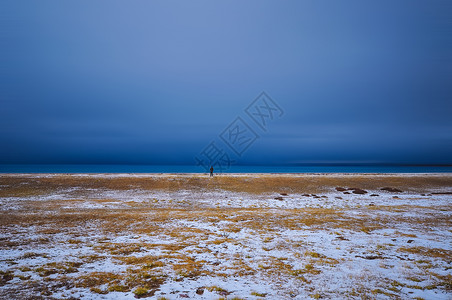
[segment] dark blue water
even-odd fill
[[[452,166],[406,166],[384,165],[373,165],[343,166],[310,165],[306,166],[232,166],[223,173],[447,173],[452,172]],[[204,169],[198,166],[180,165],[0,165],[0,173],[205,173]]]

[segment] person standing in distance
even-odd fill
[[[213,177],[213,171],[214,169],[212,165],[210,168],[210,177]]]

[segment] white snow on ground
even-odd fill
[[[296,193],[283,195],[277,193],[253,194],[216,190],[141,190],[85,189],[71,186],[45,195],[0,197],[0,212],[34,214],[31,204],[46,208],[47,202],[54,201],[59,205],[46,213],[53,215],[101,210],[126,212],[141,207],[150,218],[159,214],[159,209],[174,209],[180,212],[159,223],[152,221],[147,224],[133,224],[119,231],[105,231],[101,223],[95,220],[80,224],[78,228],[61,228],[50,234],[50,224],[0,226],[0,242],[9,244],[0,247],[0,295],[14,295],[14,289],[20,289],[32,295],[60,299],[76,298],[97,299],[135,299],[134,291],[108,291],[109,284],[99,285],[99,289],[109,293],[103,294],[88,287],[69,285],[55,288],[49,293],[33,287],[33,282],[53,281],[70,280],[97,272],[120,274],[131,274],[142,266],[124,262],[117,258],[137,258],[156,257],[161,264],[154,269],[167,276],[151,298],[182,299],[186,298],[211,299],[239,297],[245,299],[303,299],[320,297],[330,299],[360,299],[363,295],[378,299],[452,299],[452,230],[443,224],[450,224],[452,195],[435,195],[410,192],[393,193],[370,189],[366,195],[346,194],[333,189],[317,195]],[[199,176],[194,174],[172,175],[150,174],[75,174],[67,176],[82,177],[156,177]],[[176,272],[176,264],[187,264],[187,258],[201,265],[201,273],[192,276]],[[335,216],[331,223],[303,223],[317,209],[322,212],[317,218],[327,218],[330,209]],[[156,231],[134,232],[135,227],[157,225]],[[65,273],[60,270],[69,267],[68,263],[74,263],[74,269]],[[31,175],[24,177],[37,178],[55,175]],[[451,191],[449,187],[429,192]],[[165,248],[185,244],[181,249]],[[405,174],[399,176],[422,176],[422,174]],[[238,174],[229,176],[244,177],[249,175]],[[264,173],[251,176],[269,176]],[[15,274],[11,280],[7,274]],[[337,225],[343,219],[345,224]]]
[[[64,208],[118,208],[127,206],[129,202],[141,203],[148,202],[160,207],[171,207],[175,205],[192,205],[216,208],[272,208],[293,209],[310,207],[315,208],[355,208],[368,205],[414,205],[427,207],[449,205],[452,195],[422,195],[406,192],[395,195],[399,198],[393,198],[394,194],[379,190],[374,191],[370,190],[367,194],[363,195],[350,194],[346,195],[335,191],[320,194],[316,197],[311,195],[307,196],[300,194],[292,194],[282,197],[283,201],[275,198],[281,197],[278,193],[257,195],[220,190],[206,191],[194,191],[182,190],[174,192],[162,191],[146,191],[135,189],[122,191],[102,189],[83,189],[71,188],[62,190],[50,195],[46,195],[22,197],[0,197],[0,210],[9,210],[20,209],[20,201],[78,200],[83,200],[68,203]],[[370,196],[375,193],[379,196]],[[101,204],[96,200],[102,200]]]

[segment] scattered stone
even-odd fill
[[[1,276],[0,279],[0,286],[13,279],[14,279],[14,277],[12,273],[7,271],[7,272],[3,274],[3,276],[0,275]]]
[[[322,198],[328,198],[328,197],[324,195],[322,196],[320,197]]]
[[[432,192],[431,195],[452,195],[452,192]]]
[[[283,201],[284,200],[283,197],[276,197],[273,199]]]
[[[380,196],[377,194],[372,194],[369,196],[374,197]]]
[[[384,191],[392,192],[401,193],[402,191],[396,188],[388,187],[383,187],[385,188],[381,188],[381,190],[386,190]]]
[[[408,240],[407,243],[411,243],[415,241],[413,240]]]
[[[396,241],[398,239],[394,238],[392,239],[390,240],[392,241]]]
[[[197,287],[196,294],[201,295],[203,295],[204,291],[204,287],[199,287],[198,289]]]
[[[423,196],[427,196],[423,193],[419,195]]]
[[[182,298],[191,298],[186,294],[180,294],[178,295]]]
[[[358,255],[355,257],[358,257],[370,260],[379,259],[383,259],[385,258],[379,255],[372,255],[362,256]]]
[[[341,200],[344,198],[337,196],[334,198]]]
[[[344,194],[349,194],[351,193],[346,191],[344,192],[342,193]]]
[[[397,196],[394,196],[391,198],[396,199],[401,199]]]
[[[233,292],[229,292],[225,290],[222,290],[218,292],[219,294],[223,296],[227,296]]]
[[[375,204],[374,203],[370,203],[369,206],[375,206]]]
[[[287,196],[289,194],[285,193],[280,193],[281,196]]]
[[[335,189],[338,191],[343,192],[341,191],[346,191],[346,189],[342,187],[336,187]]]
[[[346,241],[350,241],[348,239],[343,237],[344,236],[337,236],[335,239]]]
[[[314,197],[318,197],[318,195],[314,194],[310,194]]]
[[[366,191],[358,188],[354,188],[356,189],[353,189],[353,193],[356,194],[365,194],[368,192]]]
[[[310,194],[303,194],[302,196],[306,197],[310,197]]]

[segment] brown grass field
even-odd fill
[[[201,174],[158,174],[150,175],[66,174],[54,175],[0,174],[0,299],[185,299],[430,299],[452,299],[452,283],[452,174],[387,175],[361,174],[257,174],[221,175],[211,178]],[[367,191],[363,194],[353,193],[358,188]],[[385,186],[401,191],[386,191]],[[337,191],[335,187],[343,187],[346,191]]]

